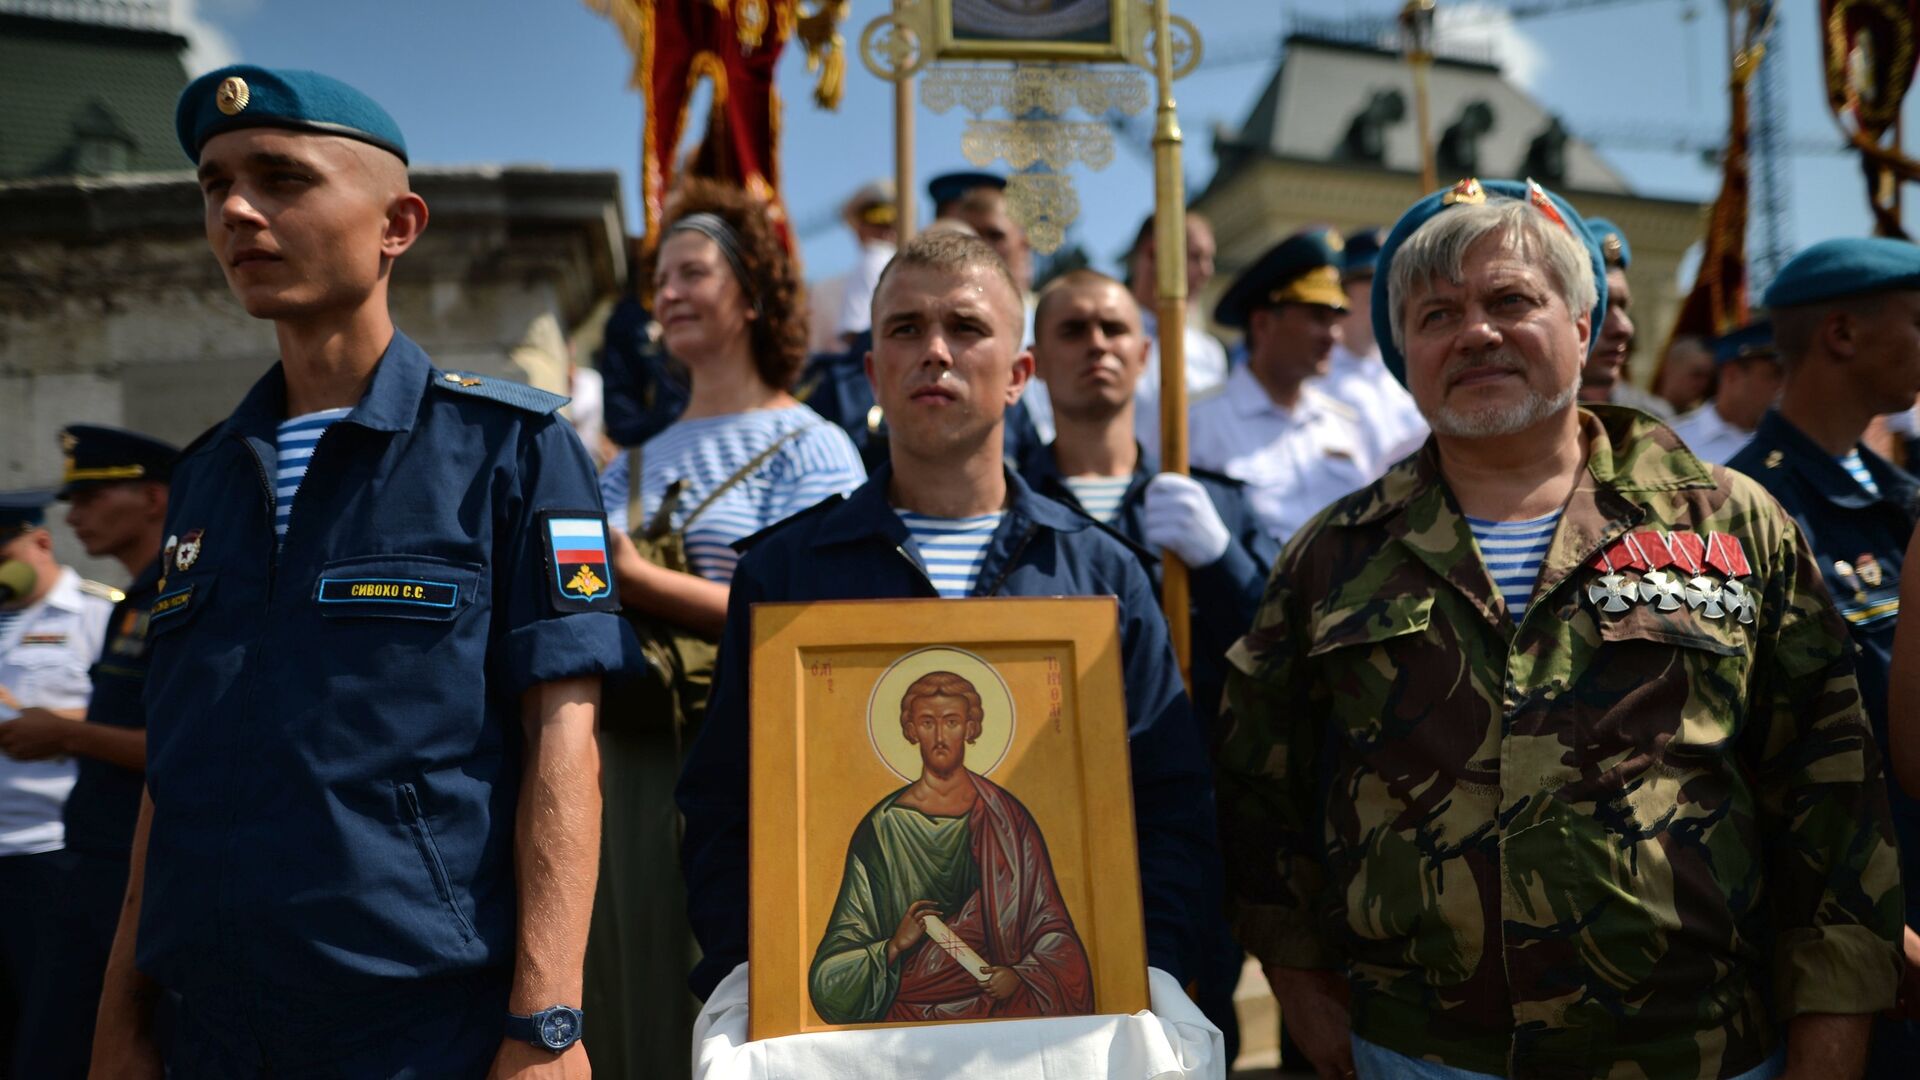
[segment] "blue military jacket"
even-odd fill
[[[1214,564],[1191,571],[1194,701],[1197,713],[1209,722],[1218,714],[1226,676],[1225,654],[1252,625],[1271,568],[1280,548],[1247,507],[1242,483],[1222,474],[1196,469],[1190,473],[1208,495],[1229,534],[1228,548]],[[1158,595],[1163,568],[1159,550],[1148,543],[1145,536],[1145,487],[1159,471],[1158,461],[1143,450],[1113,522],[1105,526],[1137,549],[1147,561]],[[1064,480],[1050,444],[1030,449],[1021,464],[1022,478],[1037,492],[1084,514],[1084,509]]]
[[[1747,474],[1768,489],[1794,519],[1806,537],[1838,609],[1849,626],[1856,649],[1855,662],[1861,692],[1883,759],[1888,753],[1888,689],[1894,634],[1899,614],[1900,583],[1904,554],[1914,529],[1920,481],[1862,446],[1860,456],[1880,493],[1877,497],[1866,492],[1833,457],[1777,412],[1769,410],[1750,441],[1728,462],[1728,467]],[[1907,795],[1896,782],[1887,784],[1902,857],[1902,873],[1911,905],[1920,903],[1920,802]]]
[[[125,728],[145,728],[143,693],[147,670],[147,634],[149,614],[156,596],[160,567],[156,559],[135,580],[111,612],[102,653],[90,671],[92,689],[85,722]],[[67,849],[81,853],[123,859],[128,856],[137,819],[144,773],[98,759],[78,756],[76,782],[63,809]]]
[[[1037,494],[1010,472],[1007,508],[975,582],[974,596],[1115,595],[1118,599],[1138,846],[1150,963],[1184,980],[1202,901],[1202,880],[1218,859],[1209,764],[1203,738],[1186,699],[1152,587],[1137,554],[1079,514]],[[844,499],[834,497],[737,545],[746,551],[733,580],[709,713],[683,769],[676,796],[686,821],[682,860],[689,891],[689,914],[704,955],[690,982],[702,999],[748,954],[748,667],[751,607],[758,602],[937,597],[907,529],[886,498],[892,468],[884,463],[866,484]]]
[[[284,416],[285,380],[278,364],[257,383],[232,416],[187,449],[173,474],[165,574],[150,620],[148,786],[154,803],[137,950],[138,967],[172,989],[245,987],[264,994],[318,994],[344,1002],[371,978],[431,977],[511,967],[515,946],[514,817],[522,768],[521,693],[541,682],[605,672],[619,664],[620,636],[603,543],[586,523],[605,520],[586,451],[554,409],[565,400],[515,383],[445,374],[397,331],[359,404],[316,443],[281,547],[275,548],[275,431]],[[598,544],[600,585],[581,596],[580,547]]]

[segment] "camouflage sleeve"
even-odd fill
[[[1338,954],[1316,919],[1315,910],[1324,879],[1314,833],[1320,741],[1326,710],[1306,675],[1305,633],[1292,584],[1299,560],[1289,556],[1274,569],[1251,631],[1228,651],[1230,668],[1223,708],[1223,736],[1217,751],[1217,788],[1224,858],[1237,938],[1263,965],[1299,968],[1337,967]]]
[[[1776,508],[1780,527],[1761,611],[1778,614],[1758,640],[1751,725],[1743,748],[1755,779],[1760,835],[1768,839],[1767,875],[1774,919],[1773,974],[1776,1014],[1781,1021],[1803,1014],[1866,1014],[1892,1007],[1900,975],[1903,898],[1883,771],[1853,671],[1849,633],[1833,604],[1805,538]]]

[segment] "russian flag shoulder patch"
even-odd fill
[[[541,511],[537,519],[544,548],[550,599],[555,609],[565,612],[618,610],[608,549],[606,515],[599,511]]]

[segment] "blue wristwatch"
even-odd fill
[[[508,1013],[505,1033],[508,1038],[527,1042],[536,1047],[556,1053],[564,1052],[582,1037],[585,1014],[579,1009],[563,1005],[554,1005],[528,1016]]]

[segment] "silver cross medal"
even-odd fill
[[[1629,610],[1631,601],[1635,598],[1635,588],[1619,574],[1608,573],[1589,585],[1589,599],[1603,611],[1610,613],[1617,613]]]
[[[1679,580],[1665,570],[1656,570],[1646,573],[1639,585],[1640,599],[1649,604],[1657,604],[1657,609],[1664,612],[1674,611],[1682,607],[1686,592]]]
[[[1722,588],[1722,600],[1728,612],[1737,616],[1741,624],[1754,624],[1757,607],[1757,598],[1752,590],[1739,581],[1729,579]]]
[[[1722,590],[1718,583],[1703,576],[1697,576],[1689,580],[1685,591],[1688,604],[1705,618],[1716,619],[1724,617],[1725,611],[1722,605]]]

